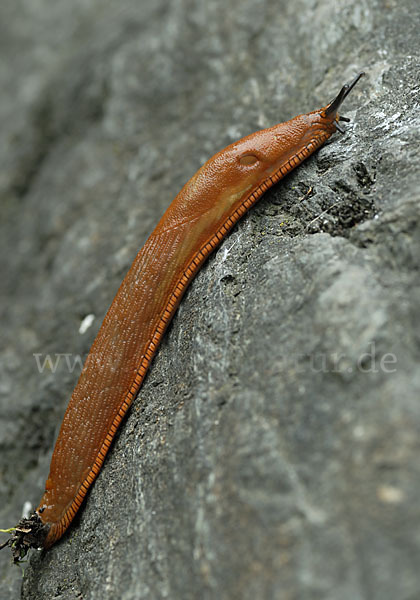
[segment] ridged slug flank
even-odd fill
[[[48,548],[63,535],[80,507],[86,494],[99,472],[118,428],[139,390],[164,333],[192,279],[208,257],[240,219],[270,187],[279,181],[322,145],[338,129],[342,132],[339,120],[347,120],[337,114],[338,107],[363,74],[359,74],[350,84],[344,86],[335,99],[324,108],[295,117],[289,121],[252,134],[230,145],[207,161],[179,192],[136,257],[107,313],[87,359],[66,411],[56,443],[44,494],[37,509],[30,518],[21,521],[10,539],[4,544],[12,547],[15,562],[19,561],[31,546]]]

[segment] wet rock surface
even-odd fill
[[[352,122],[262,199],[214,254],[189,289],[139,395],[84,506],[65,537],[47,553],[33,551],[23,578],[2,551],[0,598],[51,599],[259,598],[351,600],[412,600],[420,596],[419,485],[420,382],[419,263],[420,250],[418,117],[418,5],[415,1],[337,5],[300,1],[291,6],[282,2],[147,2],[4,0],[0,8],[1,47],[0,256],[2,338],[0,364],[1,526],[17,523],[25,501],[36,505],[42,494],[54,440],[83,359],[132,259],[176,193],[208,157],[238,138],[324,104],[358,71],[367,72],[342,109]],[[95,315],[91,326],[79,333],[88,316]]]

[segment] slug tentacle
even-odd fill
[[[336,97],[324,110],[323,116],[327,118],[335,118],[337,113],[338,109],[348,95],[360,79],[364,74],[364,72],[360,72],[350,83],[344,85],[339,92]]]

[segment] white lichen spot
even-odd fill
[[[373,129],[383,128],[387,132],[390,128],[392,123],[396,121],[401,117],[401,113],[399,112],[395,113],[391,116],[386,116],[381,112],[376,114],[378,115],[376,116],[385,117],[383,121],[374,127]]]
[[[358,439],[360,439],[364,438],[366,433],[365,428],[361,425],[357,425],[353,430],[353,436]]]
[[[84,318],[81,323],[79,328],[79,332],[80,334],[84,334],[91,326],[94,321],[95,317],[95,315],[93,314],[89,314],[84,317]]]
[[[22,511],[22,518],[27,519],[29,518],[32,512],[32,503],[28,501],[26,501],[23,506]]]
[[[387,504],[397,504],[401,503],[404,499],[404,494],[402,490],[394,486],[390,485],[382,485],[377,488],[377,496],[380,501]]]

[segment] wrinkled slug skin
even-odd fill
[[[44,545],[48,548],[64,533],[81,504],[86,493],[99,471],[119,424],[138,391],[165,329],[170,321],[188,285],[203,262],[239,219],[270,187],[299,164],[334,133],[336,117],[326,117],[321,109],[248,136],[222,150],[205,163],[177,195],[136,257],[104,319],[68,405],[53,454],[45,491],[36,513],[49,530]]]

